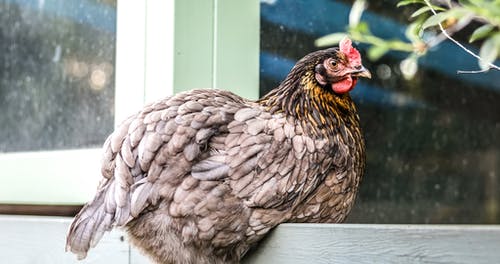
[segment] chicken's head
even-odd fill
[[[352,90],[357,82],[357,78],[360,77],[371,78],[371,73],[362,65],[360,53],[352,46],[352,41],[348,38],[344,38],[340,43],[338,48],[333,48],[325,50],[321,53],[320,59],[318,63],[314,68],[315,78],[319,85],[327,89],[331,89],[335,94],[343,94]]]

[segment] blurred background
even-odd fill
[[[367,144],[367,168],[358,199],[348,221],[356,223],[500,223],[500,78],[500,71],[477,74],[456,74],[457,70],[477,69],[477,61],[447,40],[419,60],[418,69],[413,78],[407,80],[400,71],[400,64],[405,55],[398,52],[389,52],[375,62],[364,59],[364,64],[372,71],[373,79],[360,81],[352,95],[357,104]],[[5,154],[87,148],[99,148],[114,126],[115,106],[116,35],[117,3],[111,0],[63,1],[0,0],[0,152]],[[279,83],[299,58],[318,48],[314,44],[315,40],[330,33],[345,31],[352,1],[317,0],[313,1],[260,0],[259,66],[259,94],[263,95]],[[361,19],[368,22],[373,34],[385,38],[405,38],[404,33],[414,8],[395,8],[396,0],[368,1],[368,8]],[[17,213],[30,213],[29,205],[19,203]],[[3,170],[0,178],[16,177],[16,172]],[[366,58],[367,45],[357,45],[364,58]],[[466,43],[468,39],[458,33],[457,39]],[[79,205],[63,214],[72,215]],[[39,214],[50,214],[50,211],[39,210]],[[473,23],[464,34],[475,29]],[[39,177],[43,177],[43,170],[38,169]],[[478,46],[470,45],[471,49],[477,51]]]
[[[427,55],[419,60],[418,70],[412,79],[405,79],[401,71],[400,63],[407,55],[400,52],[390,52],[374,63],[366,57],[367,45],[359,45],[364,65],[372,71],[372,80],[361,80],[351,94],[357,104],[366,141],[367,153],[367,165],[365,177],[361,185],[360,194],[348,221],[358,223],[500,223],[500,105],[500,71],[477,74],[457,74],[457,70],[478,69],[477,60],[449,41],[445,41],[429,51]],[[260,90],[261,96],[277,85],[298,58],[309,52],[318,49],[314,44],[315,40],[330,33],[346,31],[352,1],[288,1],[261,1],[260,76]],[[367,22],[373,34],[385,39],[405,39],[405,32],[410,16],[417,8],[396,8],[397,0],[368,1],[368,8],[361,19]],[[463,43],[468,43],[468,36],[478,26],[472,24],[455,37]],[[478,47],[468,46],[477,53]]]

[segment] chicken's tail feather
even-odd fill
[[[85,258],[89,249],[95,246],[102,237],[105,231],[110,231],[114,221],[114,215],[106,212],[103,201],[104,199],[102,193],[100,194],[90,203],[85,206],[75,218],[69,229],[66,242],[66,250],[76,254],[79,260]]]

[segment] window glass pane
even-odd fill
[[[399,65],[405,54],[392,52],[373,63],[366,58],[366,46],[359,45],[365,64],[371,71],[373,76],[372,80],[361,80],[351,95],[357,104],[367,145],[367,169],[356,204],[348,221],[374,223],[500,223],[500,87],[500,73],[494,71],[484,74],[457,75],[455,71],[477,69],[477,61],[447,40],[419,61],[419,68],[416,77],[408,81],[402,76]],[[261,40],[260,69],[261,95],[273,88],[281,81],[298,58],[318,48],[314,46],[314,40],[329,33],[345,31],[352,1],[303,1],[262,0],[261,5]],[[369,1],[369,10],[363,14],[363,20],[368,22],[373,33],[387,39],[404,37],[405,24],[413,10],[395,7],[396,1]],[[467,44],[465,36],[460,34],[456,37]],[[474,29],[465,28],[469,33]]]
[[[24,0],[0,0],[0,93],[0,152],[47,150],[100,146],[113,127],[114,105],[114,78],[116,26],[116,0],[59,1],[55,0],[36,1]]]

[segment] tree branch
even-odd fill
[[[471,16],[470,16],[463,19],[460,19],[459,22],[450,27],[448,27],[446,32],[447,34],[446,36],[444,32],[442,32],[428,43],[429,48],[432,47],[436,46],[453,35],[455,33],[461,30],[471,22],[472,18]]]
[[[468,49],[459,42],[453,38],[448,34],[444,28],[441,23],[438,23],[439,27],[442,32],[443,35],[454,43],[472,56],[478,59],[479,60],[484,62],[485,60],[473,52]],[[429,1],[430,0],[424,0],[426,4],[430,9],[433,14],[436,15],[437,13],[432,6]],[[493,68],[500,71],[500,67],[492,63],[488,63],[487,65],[491,68]],[[458,73],[473,73],[473,71],[458,71]],[[477,71],[480,72],[485,72],[483,71]]]

